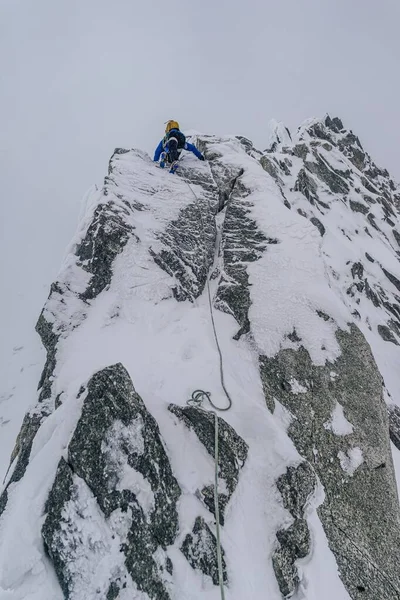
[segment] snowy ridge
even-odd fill
[[[310,120],[293,135],[281,124],[274,123],[269,148],[262,154],[245,138],[192,135],[192,139],[205,154],[206,164],[184,155],[177,177],[160,170],[141,150],[115,150],[103,188],[88,194],[78,231],[36,326],[48,353],[36,404],[25,418],[0,500],[0,600],[115,599],[194,600],[219,598],[213,495],[214,443],[213,415],[185,403],[195,388],[209,390],[216,405],[226,405],[206,290],[208,276],[226,384],[234,403],[231,410],[220,415],[219,497],[226,597],[232,600],[292,597],[296,600],[399,600],[400,580],[397,564],[400,541],[400,512],[390,445],[388,416],[383,394],[391,407],[391,437],[395,442],[400,420],[394,406],[399,405],[400,313],[400,250],[399,189],[386,171],[378,168],[352,133],[344,129],[339,119]],[[397,463],[399,450],[391,445]]]

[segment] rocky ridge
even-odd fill
[[[387,171],[376,166],[355,135],[336,118],[307,121],[294,135],[281,125],[275,127],[270,146],[262,153],[245,138],[193,137],[209,162],[202,164],[183,159],[177,178],[158,170],[143,151],[117,149],[113,155],[100,197],[88,207],[85,219],[58,280],[54,282],[36,328],[48,353],[35,406],[26,416],[11,459],[10,469],[0,500],[0,590],[12,590],[13,598],[23,598],[33,590],[41,600],[103,598],[107,600],[132,598],[165,600],[196,597],[196,589],[213,599],[218,583],[213,493],[214,415],[184,403],[200,378],[220,394],[219,362],[211,330],[201,333],[210,318],[206,296],[210,290],[233,409],[219,416],[220,445],[219,482],[224,582],[233,600],[244,597],[237,573],[244,548],[263,575],[252,584],[258,598],[268,589],[271,598],[305,597],[315,583],[306,565],[316,560],[325,542],[339,570],[327,572],[344,600],[399,600],[400,510],[392,455],[399,447],[398,376],[396,370],[400,341],[400,190]],[[238,533],[240,518],[252,532],[252,512],[258,517],[252,543]],[[315,518],[321,523],[326,542],[316,538]],[[33,498],[30,517],[23,516],[27,497]]]

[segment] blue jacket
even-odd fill
[[[194,145],[189,143],[190,142],[185,142],[185,144],[183,148],[179,148],[179,151],[183,149],[193,152],[198,159],[202,158],[202,154],[201,153]],[[163,138],[160,142],[155,151],[154,157],[154,161],[158,161],[162,152],[165,148],[165,138]],[[176,130],[171,130],[171,134],[174,131]]]

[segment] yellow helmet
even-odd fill
[[[166,127],[165,132],[167,133],[173,129],[179,129],[179,124],[177,121],[173,120],[169,120],[166,124]]]

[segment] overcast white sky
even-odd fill
[[[310,116],[337,115],[358,134],[367,150],[399,180],[400,100],[400,0],[196,0],[0,0],[0,127],[1,235],[0,248],[2,296],[1,333],[3,352],[18,344],[37,316],[62,260],[64,249],[74,232],[81,197],[92,183],[102,181],[110,154],[116,146],[138,146],[152,153],[163,132],[163,123],[171,117],[180,121],[181,127],[213,133],[240,133],[252,139],[261,149],[265,146],[269,119],[275,118],[294,128]]]

